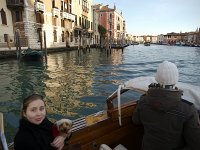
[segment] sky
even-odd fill
[[[135,35],[153,35],[166,34],[172,32],[181,33],[187,32],[196,31],[197,28],[200,28],[200,0],[93,0],[93,4],[97,4],[101,3],[104,5],[109,5],[110,8],[113,8],[114,4],[115,4],[118,12],[122,12],[124,18],[126,22],[126,27],[127,33]]]

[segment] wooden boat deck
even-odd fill
[[[116,109],[111,110],[113,111],[103,111],[97,114],[90,115],[88,116],[74,121],[72,137],[71,138],[68,142],[68,146],[65,146],[64,150],[98,150],[101,144],[106,144],[113,148],[117,145],[120,144],[124,145],[127,148],[131,150],[138,150],[140,149],[143,133],[143,127],[141,126],[134,125],[132,122],[132,117],[133,109],[135,108],[136,104],[137,103],[129,103],[123,106],[122,107],[122,126],[119,125],[118,118],[118,110]]]

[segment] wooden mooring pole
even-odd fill
[[[15,32],[15,42],[17,57],[19,59],[21,59],[21,49],[20,36],[20,32],[18,28]]]
[[[40,37],[40,48],[42,52],[43,50],[43,40],[42,35],[42,31],[41,29],[39,33],[40,33],[39,39]]]
[[[44,30],[44,44],[45,50],[44,48],[45,52],[45,60],[47,64],[47,52],[46,39],[46,32]]]

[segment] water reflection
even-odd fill
[[[6,135],[10,143],[17,129],[22,99],[32,92],[34,91],[42,94],[46,97],[46,101],[48,116],[51,120],[67,117],[73,119],[87,115],[101,110],[106,108],[105,103],[106,97],[108,96],[117,89],[118,85],[132,78],[140,76],[154,76],[158,64],[164,60],[168,60],[176,63],[180,72],[180,81],[185,82],[189,82],[196,85],[200,85],[200,71],[199,67],[200,61],[200,48],[176,47],[152,45],[149,48],[142,45],[130,46],[124,49],[124,51],[118,50],[107,51],[98,49],[84,50],[48,54],[48,60],[47,64],[39,62],[29,62],[23,63],[16,60],[0,61],[0,110],[5,114],[5,123]]]
[[[73,51],[69,53],[57,54],[50,55],[48,58],[48,64],[47,68],[46,73],[49,78],[44,82],[46,86],[44,91],[47,96],[47,108],[49,113],[58,116],[58,114],[63,116],[74,117],[81,117],[84,113],[79,113],[87,109],[91,109],[98,106],[94,103],[95,99],[89,101],[85,100],[84,96],[90,97],[94,96],[93,87],[95,85],[94,81],[96,74],[95,68],[107,62],[107,64],[112,64],[116,65],[122,62],[122,51],[118,50],[111,52],[106,53],[99,51],[98,52],[94,49],[90,50],[78,51]],[[112,71],[113,70],[109,70],[109,76],[113,76]],[[103,77],[108,75],[106,72],[103,72],[104,75],[99,75]]]

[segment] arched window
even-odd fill
[[[37,29],[38,41],[39,42],[41,42],[42,36],[42,30],[43,29],[39,28]]]
[[[3,9],[3,7],[0,12],[2,21],[2,24],[7,25],[6,13],[5,12]]]
[[[67,30],[65,36],[66,40],[70,39],[69,38],[69,32]]]
[[[62,42],[64,42],[64,32],[63,30],[61,35],[62,39]]]
[[[36,12],[36,22],[39,23],[43,24],[44,22],[44,14],[40,13],[41,12]]]
[[[73,42],[73,32],[71,32],[70,35],[70,41]]]
[[[120,30],[120,26],[121,25],[117,24],[117,30]]]
[[[55,0],[52,0],[52,8],[55,8]]]

